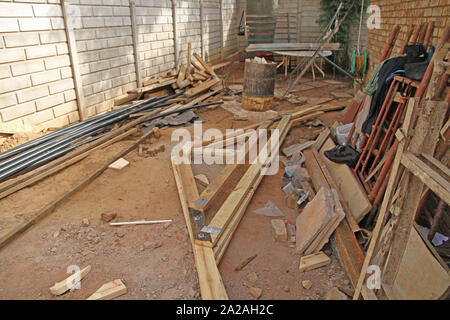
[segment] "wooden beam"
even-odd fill
[[[211,88],[220,82],[219,80],[215,79],[212,79],[208,80],[195,87],[188,89],[184,94],[185,97],[191,97],[201,93]]]
[[[75,35],[74,36],[73,26],[71,22],[72,17],[68,16],[68,11],[70,4],[70,2],[66,0],[62,0],[62,9],[65,27],[67,41],[73,76],[75,92],[76,96],[79,116],[81,121],[86,120],[87,116],[85,108],[85,104],[83,91],[83,87],[79,65],[79,61]]]
[[[228,298],[220,273],[217,267],[212,249],[195,244],[193,231],[189,214],[188,203],[193,201],[197,198],[188,198],[185,188],[190,186],[185,186],[183,179],[178,166],[172,162],[172,167],[174,174],[182,208],[193,248],[194,259],[196,265],[202,298],[205,300],[227,300]],[[195,191],[190,190],[188,193],[195,196]]]
[[[412,174],[418,178],[430,189],[440,198],[450,205],[450,183],[441,176],[425,163],[417,157],[411,153],[407,152],[401,157],[401,162]]]
[[[179,89],[183,89],[184,88],[189,84],[188,81],[184,80],[186,79],[187,68],[185,64],[182,64],[179,70],[179,71],[176,83]]]
[[[80,270],[77,271],[67,278],[65,280],[55,283],[55,285],[50,288],[50,292],[54,295],[60,295],[75,287],[89,272],[91,270],[91,266],[90,265]]]
[[[193,55],[206,71],[211,75],[217,78],[218,80],[218,76],[217,75],[214,71],[204,59],[197,54],[195,52]]]
[[[245,197],[236,213],[233,217],[228,226],[224,231],[222,236],[219,239],[214,247],[214,252],[216,259],[217,264],[219,264],[240,222],[243,217],[250,202],[260,183],[264,177],[263,175],[259,175],[251,188],[249,192]],[[285,131],[280,138],[280,145],[282,144],[289,132],[292,124],[290,123],[288,127]],[[275,155],[271,155],[272,160]]]
[[[211,234],[211,242],[205,241],[198,241],[197,243],[205,246],[212,247],[215,245],[222,234],[239,208],[245,197],[248,193],[254,182],[261,173],[263,166],[268,159],[269,155],[266,154],[266,158],[260,159],[255,163],[251,165],[247,171],[216,214],[209,224],[209,227],[218,229],[218,234]],[[284,116],[277,128],[280,132],[281,137],[290,124],[291,116]],[[279,141],[275,141],[273,136],[271,136],[270,140],[262,147],[267,149],[267,147],[273,148]]]
[[[162,83],[153,84],[148,86],[142,87],[137,88],[129,90],[128,93],[132,93],[131,94],[135,93],[140,94],[144,92],[153,90],[165,87],[166,86],[168,86],[174,83],[176,83],[177,79],[174,78],[166,81]]]

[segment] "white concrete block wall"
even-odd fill
[[[73,82],[61,8],[58,0],[22,0],[7,1],[1,0],[0,5],[0,122],[16,125],[20,128],[29,125],[33,126],[41,124],[45,127],[59,127],[78,120],[78,116]]]
[[[143,80],[151,76],[162,74],[175,67],[175,60],[173,27],[172,4],[170,0],[155,1],[143,0],[136,0],[136,10],[138,30],[139,50]]]
[[[18,129],[26,125],[49,127],[61,127],[79,120],[71,61],[68,50],[65,27],[60,0],[0,0],[0,123],[17,124]],[[80,70],[85,108],[88,117],[111,109],[115,99],[136,86],[135,55],[133,45],[129,0],[71,0],[68,14],[73,24],[79,63],[76,67]],[[236,0],[204,0],[204,25],[200,26],[200,0],[176,0],[177,10],[178,45],[181,62],[186,62],[187,43],[191,43],[192,51],[200,54],[202,27],[204,36],[204,51],[206,60],[215,62],[221,59],[222,37],[225,55],[233,53],[237,46],[236,31],[240,16]],[[154,75],[162,74],[175,67],[175,61],[172,4],[172,0],[135,0],[138,35],[138,53],[141,64],[143,80]],[[218,1],[222,1],[223,9],[221,14]],[[221,23],[221,15],[223,18],[223,33]]]
[[[113,106],[115,98],[136,87],[136,78],[134,62],[134,52],[133,48],[129,0],[77,0],[70,3],[76,7],[73,11],[79,16],[78,28],[74,30],[80,65],[80,69],[86,113],[88,117],[97,114],[110,110]]]
[[[234,53],[238,50],[238,34],[237,36],[239,21],[240,23],[241,13],[238,8],[238,3],[234,0],[222,0],[223,33],[224,51],[224,58]]]
[[[187,53],[188,43],[191,43],[191,48],[192,52],[201,55],[201,36],[200,13],[200,0],[177,0],[177,15],[176,19],[178,39],[178,44],[180,63],[187,63]]]
[[[204,37],[205,55],[205,59],[209,61],[221,61],[222,39],[222,35],[221,16],[219,0],[203,0],[203,16],[204,14],[203,21],[204,21],[203,28]]]

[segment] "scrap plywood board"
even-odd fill
[[[435,258],[425,244],[415,228],[412,228],[410,234],[405,253],[404,254],[396,277],[392,288],[392,292],[394,296],[389,298],[403,300],[437,300],[447,291],[450,284],[450,275]]]
[[[308,203],[302,213],[296,218],[296,251],[302,255],[309,248],[311,244],[327,226],[331,222],[333,221],[335,215],[331,204],[334,200],[330,190],[326,188],[321,188],[312,201]]]
[[[336,183],[344,199],[347,203],[353,216],[359,223],[371,209],[372,207],[365,192],[348,166],[344,164],[335,163],[329,160],[324,154],[325,151],[333,149],[335,146],[334,142],[329,138],[328,138],[320,149],[320,153],[324,162],[329,170],[331,175]]]
[[[206,241],[198,241],[198,244],[210,247],[214,247],[221,235],[223,234],[224,230],[228,225],[244,200],[246,196],[251,189],[255,180],[262,174],[261,170],[263,169],[268,157],[266,153],[266,158],[260,159],[250,166],[250,167],[217,212],[209,224],[210,227],[216,228],[219,230],[219,234],[211,234],[212,242]],[[282,118],[277,128],[279,131],[281,137],[289,127],[290,128],[291,115],[287,115]],[[274,148],[279,147],[277,140],[273,134],[269,141],[265,144],[263,148]]]

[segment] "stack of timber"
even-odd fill
[[[184,93],[171,101],[183,104],[190,102],[201,95],[210,92],[216,93],[223,89],[222,82],[214,70],[228,65],[228,62],[221,63],[215,67],[210,65],[199,55],[195,53],[191,54],[190,45],[189,43],[186,63],[181,65],[178,70],[171,70],[161,77],[154,76],[144,81],[142,87],[129,90],[126,95],[116,99],[115,104],[118,105],[131,101],[172,92],[177,93]]]

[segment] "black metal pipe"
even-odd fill
[[[46,151],[35,157],[28,159],[24,159],[18,164],[16,164],[7,168],[0,173],[0,180],[7,178],[27,168],[31,165],[59,151],[61,151],[72,144],[74,141],[69,141],[60,145],[56,148]],[[81,136],[80,139],[83,139],[92,135],[99,131],[104,130],[104,128],[100,128],[95,131],[87,133]]]
[[[0,154],[0,160],[7,158],[37,145],[48,141],[77,128],[93,122],[110,115],[119,113],[153,101],[158,100],[162,97],[152,97],[141,102],[128,106],[100,115],[91,118],[74,124],[45,135],[27,142],[16,147],[6,151]]]
[[[164,97],[140,108],[139,109],[130,111],[131,108],[127,108],[124,113],[117,113],[110,119],[107,117],[101,121],[97,121],[89,124],[89,125],[67,133],[62,136],[57,140],[52,140],[42,144],[32,149],[26,151],[20,154],[10,158],[0,163],[0,173],[10,169],[15,165],[24,161],[26,161],[38,155],[58,147],[60,145],[70,141],[74,142],[74,140],[80,139],[79,137],[85,134],[126,119],[130,114],[144,110],[150,107],[160,108],[167,105],[157,105],[161,102],[164,102],[174,97],[172,96],[164,96]],[[177,96],[182,93],[174,95]]]

